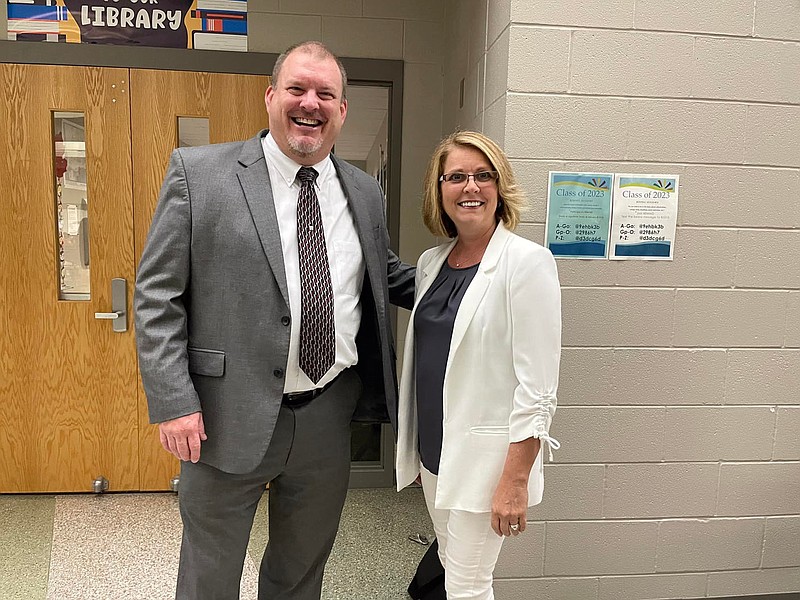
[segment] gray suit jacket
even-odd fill
[[[148,400],[151,422],[161,422],[202,410],[208,440],[202,444],[201,461],[228,472],[244,473],[256,468],[268,448],[281,403],[290,337],[288,295],[280,237],[261,140],[266,130],[248,141],[174,150],[138,269],[135,297],[135,321],[140,370]],[[389,302],[409,308],[413,305],[414,270],[389,251],[382,196],[377,181],[347,163],[332,157],[355,221],[366,265],[362,296],[362,323],[357,339],[359,362],[357,367],[364,389],[355,420],[390,421],[396,426],[397,390],[394,347],[389,318]]]

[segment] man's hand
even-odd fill
[[[205,433],[203,420],[201,411],[163,422],[159,424],[160,438],[163,448],[184,462],[190,460],[194,463],[199,462],[201,447],[201,441],[205,441],[207,437]]]

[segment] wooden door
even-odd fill
[[[267,125],[263,96],[269,81],[266,76],[254,76],[99,68],[35,66],[0,64],[0,167],[3,195],[0,205],[0,373],[0,492],[75,492],[92,490],[92,481],[101,475],[109,480],[109,491],[168,490],[171,477],[178,472],[178,463],[159,447],[156,427],[148,425],[145,397],[138,377],[131,306],[135,273],[171,150],[178,145],[178,116],[207,117],[210,143],[246,139]],[[94,318],[96,313],[111,313],[111,279],[124,278],[128,283],[126,302],[128,331],[114,333],[111,320]],[[68,126],[83,136],[83,144],[69,139],[56,142],[55,128]],[[85,154],[85,164],[73,156],[79,146]]]
[[[185,117],[208,119],[208,142],[215,143],[248,139],[267,126],[268,121],[263,98],[269,82],[268,76],[258,76],[147,70],[131,70],[131,94],[132,138],[134,162],[133,180],[135,223],[135,243],[137,264],[142,251],[171,151],[179,145],[179,117]],[[167,489],[171,478],[179,472],[178,461],[161,448],[156,425],[148,425],[147,402],[140,382],[139,387],[139,459],[142,490]]]
[[[111,278],[124,278],[128,283],[126,307],[130,312],[134,266],[129,87],[128,69],[35,66],[0,64],[0,179],[3,191],[0,203],[0,467],[0,492],[42,492],[91,491],[93,479],[101,475],[109,479],[111,491],[139,489],[137,417],[137,365],[132,322],[125,333],[113,332],[112,321],[95,319],[95,313],[111,312]],[[56,146],[54,129],[57,125],[64,141]]]

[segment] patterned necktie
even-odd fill
[[[296,178],[301,182],[297,210],[297,222],[301,292],[301,314],[299,366],[314,383],[318,382],[335,362],[335,333],[333,307],[334,300],[329,263],[320,208],[314,185],[318,172],[311,167],[300,167]]]

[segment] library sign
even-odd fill
[[[245,0],[8,0],[8,38],[12,40],[129,45],[243,51],[247,51],[247,4]]]

